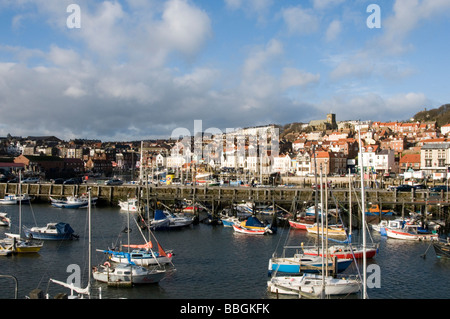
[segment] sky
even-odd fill
[[[0,136],[36,136],[53,135],[65,140],[77,138],[123,141],[170,137],[181,128],[194,134],[194,120],[200,121],[202,130],[217,129],[224,132],[228,129],[270,124],[307,123],[311,120],[325,119],[327,113],[335,113],[337,121],[352,120],[397,121],[407,120],[420,111],[449,103],[450,0],[354,0],[129,0],[107,1],[85,0],[0,0]]]

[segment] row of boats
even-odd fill
[[[137,284],[154,284],[163,280],[168,273],[176,271],[172,262],[173,254],[171,250],[164,250],[148,226],[149,233],[152,237],[144,240],[144,244],[133,245],[129,243],[122,246],[120,250],[110,249],[97,249],[97,251],[105,254],[105,262],[94,267],[89,266],[89,278],[93,278],[97,281],[106,283],[113,286],[131,286]],[[39,253],[45,241],[50,240],[73,240],[78,238],[71,226],[66,223],[58,222],[60,223],[49,223],[44,227],[23,227],[23,231],[24,237],[19,234],[14,234],[6,233],[7,238],[0,240],[1,251],[8,251],[3,255],[16,254],[22,254]],[[91,284],[89,279],[87,287],[83,288],[54,279],[50,281],[68,288],[72,291],[70,297],[75,298],[87,296],[91,297]],[[89,214],[89,224],[91,219],[91,205],[96,202],[92,200],[89,193],[86,197]],[[89,250],[91,250],[91,228],[89,225]],[[10,218],[5,216],[8,220],[8,223],[5,222],[4,226],[10,226]],[[69,208],[66,206],[59,206],[62,208]],[[21,214],[21,207],[18,212]],[[85,207],[80,205],[78,208]],[[156,244],[154,248],[154,241]]]

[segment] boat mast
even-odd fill
[[[91,254],[92,246],[92,241],[91,220],[91,189],[89,186],[88,191],[88,278],[87,293],[90,298],[91,273],[92,268],[91,264],[92,260]]]
[[[322,284],[321,299],[324,299],[325,295],[325,268],[324,270],[325,264],[325,260],[324,255],[325,257],[324,246],[324,236],[323,231],[324,233],[323,217],[324,211],[323,206],[324,208],[323,201],[323,189],[322,184],[323,186],[322,175],[322,165],[320,165],[320,183],[321,187],[320,191],[321,205],[321,227],[322,237],[321,241],[322,261]],[[317,229],[318,231],[318,224],[316,221]],[[316,232],[319,234],[319,231]],[[317,184],[316,187],[317,189]]]
[[[19,171],[19,191],[18,189],[19,195],[19,228],[18,232],[19,238],[20,240],[21,236],[22,228],[21,223],[22,207],[21,202],[22,204],[21,195],[22,197],[21,190],[21,184],[22,186],[21,177],[21,171]]]
[[[313,145],[314,166],[315,184],[315,207],[314,205],[315,215],[316,225],[320,224],[319,223],[318,206],[318,201],[317,176],[317,163],[315,149],[315,145]],[[319,242],[319,232],[317,232],[317,246]],[[319,255],[319,248],[318,246],[317,255],[318,257]]]
[[[361,143],[361,123],[359,126],[359,160],[361,179],[361,194],[362,208],[361,215],[362,213],[362,218],[363,252],[363,299],[367,299],[366,271],[366,233],[365,228],[366,230],[365,219],[365,200],[364,177],[364,168],[363,164],[362,151],[363,147]]]

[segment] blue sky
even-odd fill
[[[450,40],[450,0],[345,1],[341,0],[125,0],[118,1],[67,0],[0,0],[0,135],[54,135],[64,139],[79,138],[97,138],[103,140],[134,140],[170,136],[174,129],[184,127],[193,132],[194,120],[202,120],[203,129],[215,127],[221,130],[273,123],[282,124],[323,119],[329,111],[335,113],[338,120],[406,120],[424,108],[431,109],[450,102],[448,86]],[[381,28],[369,28],[367,7],[375,3],[380,9]],[[66,12],[69,4],[78,4],[80,28],[69,28],[67,22],[73,12]]]

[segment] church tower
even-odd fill
[[[332,129],[337,129],[336,117],[335,114],[331,113],[327,114],[327,123],[329,123],[331,125]]]

